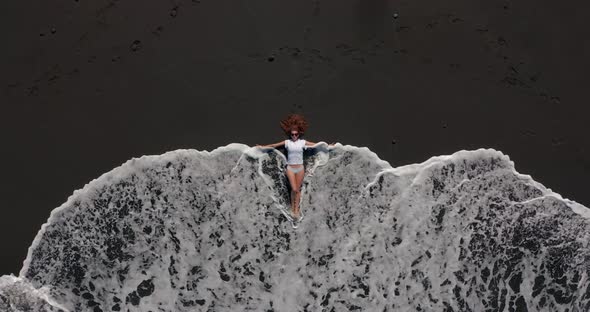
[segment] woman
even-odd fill
[[[316,143],[301,139],[308,126],[308,124],[302,115],[294,114],[290,114],[287,118],[280,122],[280,126],[288,137],[288,139],[280,142],[268,145],[255,145],[258,147],[275,147],[285,146],[287,153],[287,161],[286,174],[291,187],[291,207],[294,220],[300,221],[299,204],[301,194],[300,191],[305,171],[303,163],[303,149],[309,146],[315,145]],[[329,144],[330,147],[335,144]]]

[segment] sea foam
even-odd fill
[[[19,277],[7,276],[0,277],[0,311],[233,311],[237,310],[306,311],[590,311],[590,247],[590,209],[562,197],[526,175],[519,174],[508,156],[491,148],[457,152],[452,155],[433,157],[423,163],[393,167],[368,149],[338,144],[331,148],[322,142],[305,153],[306,174],[302,189],[301,210],[305,217],[295,230],[289,220],[289,187],[284,173],[285,157],[279,150],[232,144],[211,151],[179,150],[160,155],[134,158],[78,189],[63,205],[53,210],[30,247]]]

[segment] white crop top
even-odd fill
[[[302,139],[298,139],[297,141],[287,140],[285,140],[285,145],[287,152],[287,164],[303,164],[303,149],[307,149],[305,148],[306,141]]]

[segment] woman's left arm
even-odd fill
[[[305,147],[306,146],[312,146],[318,143],[314,142],[306,141]],[[330,143],[332,144],[328,144],[328,146],[332,146],[330,147],[334,146],[334,143]]]

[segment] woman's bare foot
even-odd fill
[[[298,205],[292,208],[293,215],[297,217],[297,219],[300,215],[300,208]]]

